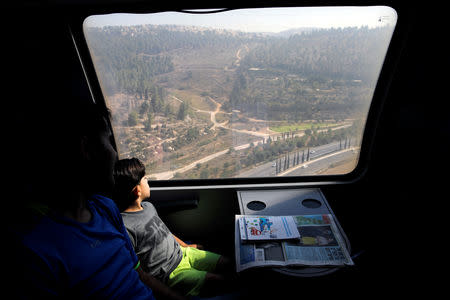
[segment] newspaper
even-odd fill
[[[237,271],[239,272],[252,267],[277,266],[332,266],[353,265],[353,262],[345,246],[343,239],[331,214],[324,214],[322,215],[305,215],[293,216],[295,222],[300,235],[300,239],[292,240],[250,241],[241,239],[239,224],[244,215],[236,215],[235,222],[235,240],[236,262]]]

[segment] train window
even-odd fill
[[[271,8],[184,12],[163,12],[147,14],[113,14],[88,16],[83,23],[83,30],[103,95],[112,113],[112,122],[120,157],[137,157],[144,162],[151,178],[156,180],[241,178],[332,175],[347,174],[357,165],[365,125],[376,85],[397,19],[396,10],[383,6],[366,7],[341,7]]]

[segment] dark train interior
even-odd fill
[[[344,174],[282,177],[161,180],[150,179],[151,199],[161,217],[174,234],[208,249],[235,259],[235,215],[243,214],[238,191],[257,191],[264,195],[274,190],[281,192],[295,190],[320,189],[345,235],[354,265],[335,268],[330,272],[314,273],[279,272],[274,268],[252,268],[238,273],[236,286],[216,299],[276,298],[283,299],[309,297],[364,297],[424,293],[431,295],[438,290],[429,282],[446,259],[443,244],[446,240],[444,203],[450,148],[450,115],[447,102],[449,44],[447,40],[446,8],[433,2],[383,1],[200,1],[166,2],[131,0],[101,1],[13,1],[2,11],[6,20],[5,37],[1,47],[7,50],[3,60],[6,96],[2,100],[6,157],[7,197],[3,203],[3,221],[20,220],[20,212],[14,212],[15,202],[27,197],[35,197],[35,189],[53,189],[51,179],[39,178],[46,164],[64,165],[63,154],[55,161],[46,161],[49,152],[58,153],[58,137],[65,132],[57,124],[78,101],[93,101],[105,111],[108,104],[104,96],[83,35],[82,24],[87,16],[119,12],[142,13],[177,11],[185,9],[285,7],[304,6],[390,6],[398,16],[375,89],[360,147],[358,164],[351,172]],[[119,145],[119,137],[117,133],[113,136],[116,149]],[[54,176],[64,177],[68,169]],[[268,205],[275,200],[268,197]]]

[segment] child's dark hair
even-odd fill
[[[145,175],[145,167],[139,159],[135,158],[128,159],[122,159],[116,162],[114,170],[114,175],[115,185],[113,198],[117,205],[120,211],[123,211],[133,204],[136,199],[132,192],[133,188],[138,185],[140,181]]]

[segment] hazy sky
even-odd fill
[[[278,32],[292,28],[307,27],[319,27],[323,28],[336,27],[365,26],[374,27],[388,24],[395,25],[397,18],[397,14],[392,8],[384,6],[372,6],[370,7],[325,7],[287,8],[245,9],[234,10],[210,14],[194,14],[175,12],[170,12],[147,14],[118,14],[100,15],[88,17],[85,21],[85,26],[92,27],[97,27],[113,25],[129,25],[148,24],[161,25],[165,24],[188,25],[238,30],[248,32]]]

